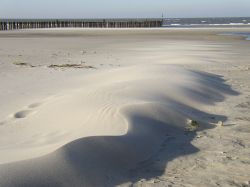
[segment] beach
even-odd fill
[[[7,31],[0,32],[0,186],[151,186],[250,186],[250,65],[250,42],[243,36],[224,34],[228,33],[250,33],[250,27],[243,28],[172,28],[130,29],[47,29]]]

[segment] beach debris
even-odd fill
[[[85,65],[85,61],[84,63],[82,62],[79,64],[67,64],[69,63],[65,64],[52,64],[46,67],[49,67],[47,68],[60,69],[72,68],[79,69],[84,68],[88,69],[95,68],[92,66]]]
[[[141,183],[146,181],[147,180],[143,178],[140,180],[138,181]]]
[[[217,126],[221,127],[225,125],[224,124],[223,121],[219,121],[217,124]]]
[[[250,181],[245,181],[243,185],[243,186],[247,186],[245,185],[250,186]]]
[[[195,120],[188,119],[187,121],[186,128],[185,126],[186,131],[191,132],[196,131],[199,127],[200,126],[198,122]]]
[[[87,53],[87,51],[83,50],[81,51],[82,55],[83,55]]]
[[[153,179],[149,181],[148,182],[148,183],[155,184],[160,182],[161,181],[157,179]]]
[[[30,67],[35,67],[35,66],[28,63],[22,62],[13,62],[13,64],[17,66]]]
[[[87,63],[83,61],[82,60],[80,64],[72,64],[68,63],[64,64],[52,64],[47,66],[48,68],[59,69],[73,68],[78,69],[91,69],[95,68],[95,67],[88,65],[85,64]],[[41,67],[41,65],[32,65],[28,63],[22,62],[13,62],[14,65],[24,67],[33,67],[31,68],[37,67]]]

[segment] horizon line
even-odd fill
[[[59,19],[57,20],[64,19],[82,19],[189,19],[206,18],[250,18],[250,16],[213,16],[206,16],[202,17],[202,16],[200,17],[94,17],[78,18],[74,18],[70,17],[66,18],[60,17],[61,18],[57,17],[51,18],[53,17],[43,18],[38,18],[40,17],[34,18],[35,17],[29,18],[16,18],[12,17],[10,18],[1,18],[0,16],[0,20],[4,20],[3,19],[7,20],[16,19],[14,20],[23,19],[28,19],[30,20],[35,19],[33,20],[40,19],[40,20],[47,19],[52,19],[54,20]]]

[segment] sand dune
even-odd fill
[[[20,107],[4,105],[5,109],[1,116],[5,115],[6,111],[13,111],[1,119],[0,158],[0,186],[110,186],[138,184],[145,185],[143,181],[153,181],[151,185],[158,182],[163,186],[173,179],[164,180],[158,178],[165,175],[167,167],[183,158],[187,159],[188,168],[192,168],[192,161],[188,160],[189,156],[204,153],[204,149],[201,144],[209,140],[199,142],[200,147],[193,145],[197,140],[197,136],[208,138],[209,132],[219,128],[226,123],[230,126],[228,118],[223,111],[233,111],[217,107],[221,103],[226,103],[227,99],[241,94],[228,84],[223,76],[205,72],[204,63],[211,68],[218,67],[217,61],[228,62],[224,55],[230,53],[227,44],[220,42],[216,43],[213,38],[203,43],[190,38],[190,33],[184,42],[171,42],[166,45],[160,40],[156,44],[155,40],[159,35],[158,31],[153,30],[146,42],[150,47],[142,45],[145,39],[135,34],[134,38],[139,39],[138,43],[125,40],[133,40],[133,34],[118,33],[110,44],[105,43],[108,34],[104,31],[104,39],[100,36],[100,40],[103,46],[99,46],[100,54],[93,53],[85,58],[93,63],[88,65],[97,66],[109,50],[116,50],[120,58],[120,62],[116,56],[102,62],[106,66],[108,61],[117,65],[108,67],[98,66],[97,70],[75,69],[59,71],[41,66],[35,63],[43,64],[42,59],[38,62],[31,62],[38,67],[18,67],[7,64],[6,72],[13,72],[13,68],[19,68],[18,77],[23,73],[30,73],[33,79],[41,78],[39,86],[27,84],[26,89],[17,87],[18,94],[11,93],[4,98],[18,97],[25,100],[16,102]],[[187,130],[188,121],[196,121],[199,128],[192,132]],[[206,174],[206,168],[210,164],[206,163],[196,171]],[[117,48],[114,47],[117,40],[121,40],[120,36],[124,37],[125,45],[117,44]],[[22,81],[32,83],[28,75]],[[173,181],[177,186],[185,182]],[[197,178],[193,184],[201,184]],[[177,162],[176,167],[184,167],[184,163],[180,166]],[[75,59],[82,60],[72,53]],[[215,140],[216,133],[210,136]],[[94,40],[90,36],[89,43]],[[23,92],[25,96],[17,96]],[[202,158],[194,156],[194,160]],[[230,147],[226,142],[223,146]],[[29,90],[34,90],[32,96]],[[227,184],[225,179],[221,184]],[[6,103],[2,97],[2,104]],[[207,32],[202,34],[207,37]],[[6,89],[11,85],[5,85]],[[131,49],[132,44],[136,45]]]
[[[213,128],[207,124],[212,116],[219,120],[225,121],[225,117],[204,113],[199,109],[203,106],[224,100],[224,96],[238,94],[223,83],[223,79],[215,75],[191,71],[171,65],[149,65],[145,67],[134,67],[124,68],[106,73],[99,74],[96,79],[90,78],[100,83],[97,88],[80,89],[60,98],[37,109],[37,114],[31,116],[32,110],[26,110],[15,113],[15,118],[27,118],[27,121],[22,121],[19,125],[25,124],[33,133],[40,127],[39,131],[43,132],[47,129],[57,132],[61,129],[76,130],[69,135],[62,135],[57,140],[56,151],[43,157],[26,161],[2,165],[0,173],[2,186],[23,185],[40,186],[49,185],[53,186],[58,185],[95,186],[121,184],[121,182],[127,182],[125,177],[144,162],[149,162],[152,157],[167,143],[168,139],[178,136],[179,142],[183,139],[191,141],[195,133],[185,134],[185,127],[188,119],[196,120],[200,122],[203,128]],[[44,153],[45,144],[49,144],[55,138],[56,134],[47,137],[46,141],[39,144],[40,135],[33,137],[30,138],[20,145],[25,147],[19,151],[29,153],[25,148],[33,144]],[[198,151],[194,147],[187,151],[190,153]],[[98,132],[114,136],[98,136]],[[13,176],[17,179],[13,182],[8,176]],[[86,138],[76,139],[83,136],[91,136]],[[6,155],[6,160],[10,159],[10,155]],[[35,120],[36,126],[32,124]],[[17,152],[15,146],[13,151]]]

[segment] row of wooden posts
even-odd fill
[[[138,19],[120,20],[116,19],[108,20],[58,20],[1,20],[0,18],[0,30],[7,30],[26,29],[47,28],[71,28],[69,27],[76,28],[138,28],[161,27],[162,25],[162,20],[160,19]]]

